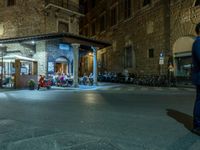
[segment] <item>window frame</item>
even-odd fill
[[[106,30],[106,13],[105,12],[101,14],[99,18],[99,31],[102,32]],[[103,23],[103,25],[101,24]],[[102,21],[103,19],[103,22]]]
[[[6,7],[11,7],[16,5],[16,0],[6,0]]]
[[[96,6],[97,1],[95,0],[91,0],[91,8],[95,8]]]
[[[84,4],[84,14],[87,14],[89,10],[88,5],[88,1],[85,1]]]
[[[133,66],[133,46],[131,45],[129,45],[125,47],[125,51],[123,52],[125,52],[124,57],[124,67],[127,68],[132,68]]]
[[[124,0],[124,19],[127,19],[132,17],[132,0]]]
[[[70,23],[68,21],[62,20],[58,19],[60,20],[57,20],[57,32],[60,32],[59,27],[59,23],[62,23],[68,25],[68,31],[66,32],[70,32]],[[62,32],[63,32],[63,31],[62,30]]]
[[[95,36],[97,32],[96,29],[96,20],[93,20],[91,23],[91,36]]]
[[[85,36],[89,36],[89,25],[86,25],[84,29],[84,34]]]
[[[110,8],[110,26],[112,27],[118,24],[118,3],[116,3],[111,7]],[[114,10],[116,11],[113,11]]]
[[[150,0],[143,0],[142,7],[146,7],[150,5],[151,5],[152,1]]]
[[[155,49],[154,48],[150,48],[149,50],[148,48],[148,58],[154,58],[155,54]]]

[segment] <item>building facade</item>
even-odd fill
[[[199,4],[199,0],[123,0],[109,0],[111,1],[103,0],[98,1],[92,0],[84,0],[81,4],[85,6],[85,16],[80,23],[80,34],[90,37],[112,41],[112,47],[99,50],[97,55],[98,69],[99,72],[107,71],[116,72],[122,72],[126,69],[131,73],[150,75],[154,74],[159,75],[168,75],[169,71],[168,66],[173,63],[174,69],[174,75],[182,77],[189,77],[191,70],[191,47],[196,35],[195,34],[194,29],[196,24],[200,19],[199,13],[200,9]]]
[[[80,9],[78,0],[15,0],[0,0],[0,39],[8,39],[24,37],[30,37],[32,36],[56,33],[71,33],[77,35],[79,34],[79,19],[82,15]],[[8,44],[4,44],[3,47],[6,47],[6,55],[21,55],[27,57],[34,58],[38,63],[38,73],[41,74],[47,75],[48,73],[57,72],[71,73],[72,59],[72,51],[73,49],[70,43],[61,41],[59,39],[55,40],[36,40],[37,41],[28,40],[21,42],[12,42]]]
[[[38,35],[44,33],[64,32],[69,32],[77,34],[79,33],[79,19],[80,13],[79,4],[78,0],[58,0],[60,1],[54,0],[32,0],[28,1],[24,0],[0,0],[0,10],[1,14],[0,25],[0,34],[1,38],[7,38],[23,36],[32,35]]]
[[[175,0],[171,2],[171,8],[170,6],[171,11],[170,34],[171,32],[170,39],[170,44],[171,52],[172,54],[175,67],[175,75],[179,77],[183,77],[190,78],[191,76],[191,72],[192,62],[191,53],[192,45],[194,41],[196,36],[195,32],[195,28],[196,24],[200,22],[200,2],[199,0],[181,1],[175,1]]]

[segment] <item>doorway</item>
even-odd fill
[[[55,72],[57,73],[61,73],[68,74],[68,69],[69,71],[68,66],[69,62],[67,58],[65,57],[60,57],[56,59],[55,64]]]
[[[55,68],[56,66],[55,70],[56,72],[63,73],[67,74],[68,72],[68,65],[63,63],[56,63]]]

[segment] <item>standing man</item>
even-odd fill
[[[199,22],[196,26],[195,30],[197,35],[195,42],[193,43],[192,52],[193,69],[192,70],[192,80],[194,85],[196,85],[196,100],[194,105],[193,116],[193,129],[192,131],[197,134],[200,135],[200,24]]]
[[[169,72],[169,85],[172,86],[173,85],[174,87],[174,68],[172,64],[173,63],[170,63],[168,68]]]

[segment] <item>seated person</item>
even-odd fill
[[[89,78],[89,84],[92,85],[93,85],[93,73],[90,73]]]
[[[84,73],[83,77],[80,78],[80,84],[86,85],[88,81],[88,75],[87,77],[86,73]]]
[[[39,91],[39,88],[44,86],[45,82],[45,76],[41,75],[40,74],[39,80],[38,89]]]

